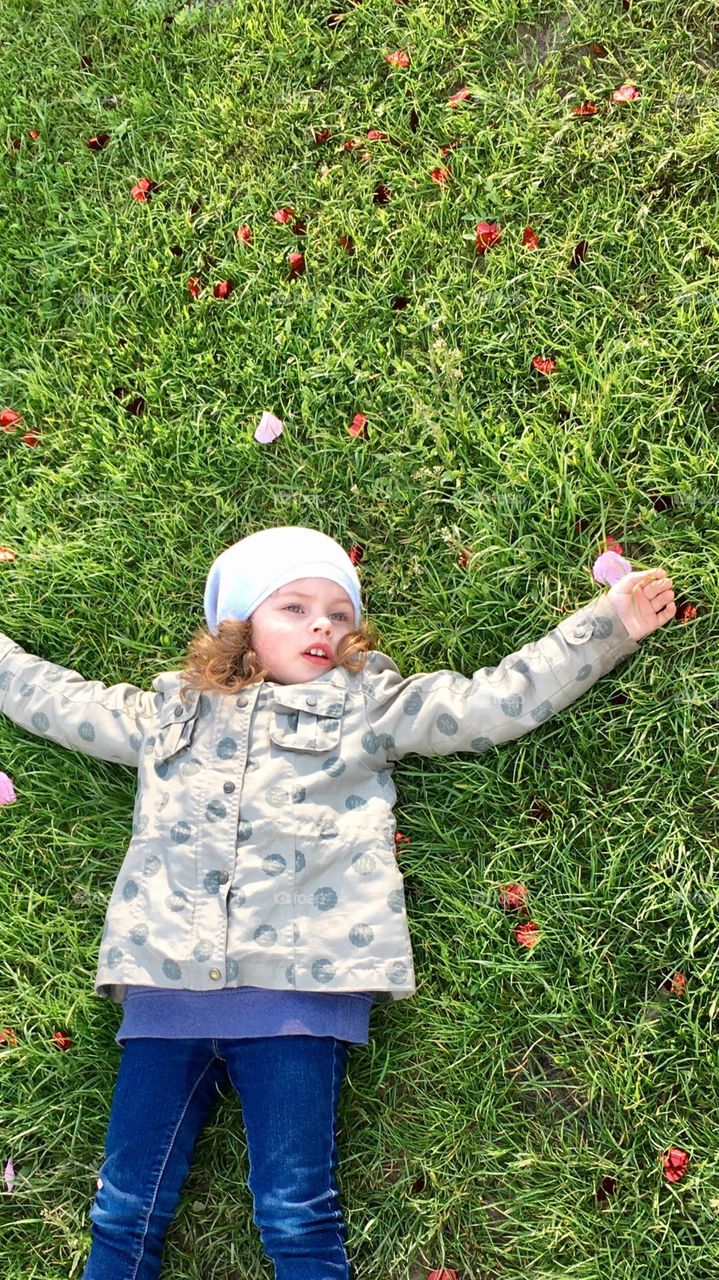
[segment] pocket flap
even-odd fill
[[[160,728],[166,728],[175,723],[183,724],[196,714],[201,690],[188,690],[186,703],[177,695],[166,698],[158,715],[157,723]]]
[[[341,719],[344,713],[346,691],[335,687],[284,686],[274,690],[274,704],[279,709],[301,711],[320,716]]]

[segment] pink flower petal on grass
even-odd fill
[[[284,422],[269,411],[264,411],[259,424],[254,434],[254,438],[259,442],[265,444],[270,443],[277,438],[282,432],[284,428]]]
[[[14,803],[17,799],[11,778],[5,772],[0,772],[0,806],[7,804]]]
[[[12,1158],[9,1158],[4,1171],[4,1179],[7,1185],[8,1193],[12,1193],[13,1189],[15,1177],[15,1173]]]
[[[593,577],[601,584],[611,586],[632,571],[631,563],[625,558],[613,551],[609,550],[601,554],[595,561],[592,568]]]

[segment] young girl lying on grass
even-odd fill
[[[0,633],[0,710],[18,725],[53,742],[138,769],[131,842],[110,898],[101,940],[95,992],[125,1007],[117,1041],[123,1048],[91,1218],[93,1242],[82,1280],[152,1280],[159,1276],[165,1237],[190,1168],[194,1146],[227,1077],[239,1095],[247,1138],[254,1219],[278,1280],[352,1280],[336,1174],[336,1113],[350,1045],[367,1043],[371,1002],[410,998],[416,987],[401,871],[396,863],[393,768],[407,755],[478,754],[520,737],[568,706],[675,614],[672,584],[662,568],[630,573],[535,641],[468,678],[447,669],[403,678],[362,616],[360,581],[352,561],[337,543],[317,529],[278,527],[259,531],[221,552],[210,569],[204,599],[207,627],[194,636],[184,669],[159,674],[148,692],[128,683],[109,686],[34,656]]]

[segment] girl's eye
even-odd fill
[[[346,621],[348,616],[345,612],[337,611],[337,615],[342,619],[340,620]],[[285,606],[285,610],[293,609],[303,607],[297,604],[292,604],[294,605]]]

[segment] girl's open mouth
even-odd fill
[[[331,660],[325,657],[321,657],[317,655],[308,653],[304,653],[303,656],[310,662],[320,665],[328,665]]]

